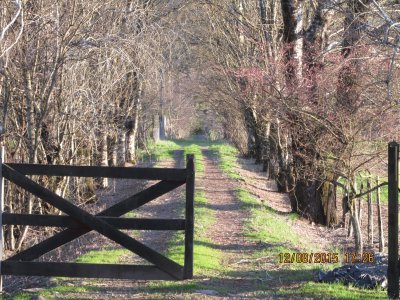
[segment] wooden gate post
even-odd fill
[[[389,298],[396,299],[399,297],[399,272],[398,265],[399,267],[398,259],[399,255],[398,246],[398,211],[399,207],[398,202],[398,174],[399,144],[393,141],[388,146],[388,218],[388,275],[388,294]]]
[[[4,245],[4,239],[3,224],[2,215],[4,211],[4,178],[2,174],[2,164],[4,163],[5,153],[4,146],[1,146],[0,151],[0,263],[3,259]],[[2,276],[1,263],[0,264],[0,293],[4,292],[3,291],[3,280]]]
[[[191,279],[193,276],[193,252],[194,230],[194,200],[195,178],[194,155],[187,155],[186,160],[187,160],[187,164],[186,168],[187,172],[186,187],[186,211],[185,242],[185,246],[184,269],[184,279]]]

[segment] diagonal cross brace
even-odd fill
[[[166,193],[171,191],[185,183],[162,181],[112,206],[97,214],[99,216],[106,216],[119,217],[128,212],[141,206]],[[79,229],[66,229],[43,241],[7,259],[9,261],[28,261],[39,258],[41,256],[75,239],[91,231],[91,229],[81,228]]]
[[[44,188],[38,184],[4,164],[3,165],[3,176],[12,182],[59,209],[73,218],[90,228],[86,231],[94,230],[105,236],[129,250],[144,258],[155,265],[163,271],[178,279],[182,278],[182,267],[178,264],[120,231],[113,226],[91,214],[83,210],[49,190]],[[104,213],[111,212],[116,212],[120,208],[128,204],[124,201],[102,212]],[[79,237],[86,230],[73,230]]]

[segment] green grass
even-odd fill
[[[198,176],[203,174],[204,172],[204,166],[203,157],[202,153],[201,146],[197,144],[189,144],[191,145],[186,145],[183,147],[184,155],[185,159],[187,154],[193,154],[195,157],[195,169],[196,173]]]
[[[212,211],[207,206],[208,201],[204,192],[196,189],[194,202],[195,210],[194,243],[194,260],[193,271],[196,276],[214,276],[222,271],[221,262],[223,255],[222,251],[215,248],[213,242],[207,237],[206,233],[216,221]],[[189,293],[197,289],[206,288],[194,281],[172,282],[164,281],[166,282],[148,282],[146,291],[150,293]],[[184,262],[184,233],[176,233],[168,243],[168,249],[166,255],[171,259],[182,265]],[[185,154],[194,154],[196,157],[196,172],[202,175],[204,171],[204,164],[200,144],[186,143],[183,146]]]
[[[106,250],[96,250],[88,252],[82,255],[78,258],[77,258],[76,262],[81,263],[88,263],[109,264],[115,264],[119,262],[120,261],[120,257],[126,254],[130,253],[131,252],[125,249],[108,249]]]
[[[280,253],[290,253],[307,252],[305,253],[317,252],[319,248],[318,245],[313,245],[306,236],[301,236],[293,230],[293,224],[298,218],[297,214],[278,215],[272,208],[262,204],[252,195],[245,189],[240,189],[236,190],[236,195],[242,204],[242,208],[249,210],[250,217],[245,225],[246,230],[245,234],[249,239],[266,244],[263,250],[255,251],[253,255],[256,257],[268,256],[272,257],[275,263],[279,264]],[[304,269],[311,270],[320,264],[310,264],[294,263],[287,265],[292,269]],[[338,265],[332,264],[331,268]]]
[[[246,189],[240,188],[236,190],[236,195],[242,204],[242,209],[248,210],[250,216],[245,226],[246,231],[245,233],[248,238],[254,241],[265,244],[262,250],[258,250],[253,253],[253,257],[271,257],[277,266],[279,263],[279,253],[316,252],[321,249],[317,245],[313,245],[307,238],[293,231],[292,223],[300,217],[296,214],[279,214],[271,208],[261,203]],[[313,282],[313,272],[318,269],[331,269],[340,265],[340,263],[334,264],[298,264],[294,263],[280,266],[279,270],[270,272],[275,277],[280,278],[283,282],[290,283],[302,283],[301,287],[294,289],[282,289],[274,290],[277,296],[304,298],[325,299],[387,299],[386,292],[375,290],[367,290],[345,286],[341,284],[326,284]],[[232,178],[236,178],[238,175],[235,171],[236,158],[237,152],[232,149],[233,147],[225,145],[210,147],[219,155],[221,168]],[[331,253],[338,253],[340,258],[340,250],[334,247],[327,250]],[[266,288],[259,293],[268,292]]]
[[[296,296],[298,297],[320,299],[332,299],[353,300],[364,299],[362,300],[388,299],[386,291],[379,290],[375,290],[361,289],[351,286],[345,286],[339,283],[335,284],[320,283],[308,282],[298,288],[294,289],[282,289],[278,290],[277,295],[281,296],[292,297]]]
[[[219,160],[219,165],[222,171],[226,173],[229,177],[233,179],[237,179],[241,177],[240,176],[239,173],[235,170],[237,158],[236,157],[238,154],[238,150],[232,146],[228,144],[217,144],[209,147],[209,149],[213,151],[214,153],[218,155],[220,162]]]
[[[214,272],[220,268],[221,251],[209,247],[213,243],[207,238],[205,234],[216,221],[212,212],[207,206],[207,200],[203,191],[196,191],[195,196],[195,214],[194,243],[194,273],[197,275],[206,275]],[[178,263],[183,264],[184,258],[184,235],[182,234],[175,234],[174,238],[169,243],[167,254],[167,256]]]
[[[221,269],[221,265],[220,263],[223,255],[222,251],[215,248],[213,242],[208,238],[206,234],[216,221],[212,211],[207,206],[207,200],[203,191],[196,191],[195,202],[195,225],[194,232],[195,230],[194,253],[194,273],[198,275],[203,275],[207,276],[218,273]]]
[[[203,156],[202,153],[201,148],[210,146],[213,143],[209,141],[181,140],[169,140],[167,141],[160,141],[156,143],[152,142],[148,143],[147,151],[140,150],[138,157],[139,156],[141,160],[147,159],[148,160],[159,161],[167,159],[173,159],[175,150],[183,150],[184,158],[188,154],[195,154],[195,167],[196,173],[201,174],[204,172]]]
[[[212,241],[207,237],[206,233],[216,221],[212,212],[207,206],[207,201],[204,191],[195,191],[195,217],[194,240],[194,260],[193,271],[196,277],[201,276],[211,277],[220,274],[222,269],[221,263],[223,255],[222,250],[216,249]],[[150,293],[162,292],[167,293],[188,293],[192,292],[196,289],[207,288],[202,286],[202,284],[194,281],[172,282],[164,281],[166,282],[149,282],[147,291]],[[183,232],[179,234],[175,234],[168,244],[167,257],[183,265],[184,259],[184,237]]]
[[[33,299],[32,296],[36,295],[40,295],[42,298],[47,299],[54,299],[54,295],[57,294],[61,294],[72,293],[74,294],[79,293],[83,293],[87,292],[96,291],[97,289],[96,287],[86,286],[69,286],[61,285],[60,286],[56,286],[43,290],[38,291],[40,292],[26,293],[22,293],[15,295],[11,298],[7,298],[1,297],[0,299],[26,300]]]
[[[172,159],[173,157],[174,151],[177,150],[181,149],[181,146],[176,143],[177,142],[171,141],[160,141],[156,143],[155,143],[151,141],[147,143],[147,151],[145,150],[139,150],[137,154],[139,160],[143,160],[158,161],[166,159]]]
[[[175,140],[170,140],[177,144],[181,146],[182,148],[186,146],[193,145],[191,144],[197,145],[200,147],[209,147],[215,145],[221,145],[226,143],[223,141],[217,141],[203,140],[187,139],[183,140],[179,139],[173,139]]]
[[[125,218],[135,218],[137,216],[137,212],[135,211],[131,211],[122,216]]]
[[[291,249],[308,248],[309,242],[306,237],[301,237],[293,231],[291,223],[298,218],[289,213],[287,216],[279,216],[270,207],[263,205],[252,195],[245,189],[241,188],[236,191],[237,198],[241,201],[243,207],[250,210],[250,217],[246,225],[247,229],[246,235],[254,240],[259,240],[267,243],[282,244],[290,245]]]

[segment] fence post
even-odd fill
[[[378,220],[379,238],[379,252],[383,252],[384,250],[384,236],[383,231],[382,216],[381,212],[380,193],[380,189],[378,186],[376,193],[377,208],[378,216]],[[376,185],[379,186],[380,182],[379,177],[379,175],[376,180]]]
[[[374,234],[373,215],[372,195],[371,191],[370,193],[369,191],[367,196],[368,204],[368,242],[373,248],[374,242]],[[369,177],[367,180],[367,190],[370,190],[371,188],[371,180]]]
[[[2,216],[4,209],[4,179],[2,173],[2,166],[4,162],[5,154],[4,146],[1,146],[0,151],[0,293],[4,292],[3,291],[3,280],[1,266],[1,262],[3,261],[4,243],[4,234],[3,227]]]
[[[186,206],[185,217],[186,221],[185,232],[185,247],[184,270],[184,279],[189,279],[193,277],[193,251],[194,229],[194,201],[195,179],[194,155],[187,155],[186,158],[187,163],[186,164],[187,175],[186,182]]]
[[[399,148],[399,144],[393,141],[389,143],[388,148],[388,220],[388,275],[388,294],[389,298],[397,299],[399,296],[399,281],[398,258],[398,186],[398,170]]]

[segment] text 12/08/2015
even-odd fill
[[[308,253],[303,253],[299,252],[297,253],[279,253],[279,263],[339,263],[339,253],[322,252]],[[361,254],[357,253],[345,252],[342,261],[347,264],[349,263],[353,264],[354,263],[373,263],[375,259],[373,252],[365,252]]]

